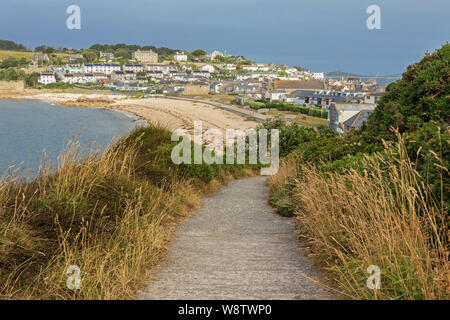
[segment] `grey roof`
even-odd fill
[[[346,126],[353,128],[360,128],[365,121],[367,121],[368,117],[373,113],[373,110],[362,110],[355,115],[350,118],[343,123]]]

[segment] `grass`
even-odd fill
[[[387,146],[385,152],[370,157],[366,156],[361,165],[341,174],[321,171],[316,166],[302,165],[300,160],[288,156],[277,176],[270,178],[271,198],[282,207],[292,207],[298,221],[299,233],[309,244],[316,261],[326,269],[328,282],[344,297],[355,299],[450,299],[449,282],[448,212],[434,198],[428,186],[425,184],[407,155],[403,140],[400,136],[398,144]],[[366,269],[373,264],[381,268],[381,290],[367,289],[366,282],[369,276]]]
[[[299,114],[295,119],[295,121],[302,125],[311,127],[328,126],[328,120],[326,119],[308,116],[309,115]]]
[[[14,51],[5,50],[0,50],[0,59],[3,60],[13,57],[11,58],[19,59],[24,58],[31,61],[32,58],[35,53],[35,52]],[[67,54],[63,53],[55,53],[57,57],[67,58]]]
[[[174,223],[185,217],[198,206],[201,195],[212,192],[230,178],[249,175],[252,171],[244,166],[175,166],[170,160],[170,151],[175,143],[170,141],[170,132],[160,127],[138,128],[128,136],[101,154],[94,148],[72,141],[60,156],[55,167],[45,163],[40,169],[40,173],[33,181],[25,183],[16,170],[1,179],[0,186],[0,299],[132,299],[136,290],[148,280],[147,274],[165,257],[167,242],[170,238]],[[71,265],[77,265],[81,271],[81,290],[68,290],[66,283],[68,276],[66,272]]]

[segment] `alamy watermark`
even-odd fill
[[[376,5],[371,5],[367,8],[366,13],[370,15],[367,19],[366,24],[367,28],[370,30],[380,30],[381,28],[381,10],[380,6]]]
[[[68,289],[73,290],[80,290],[81,288],[81,272],[80,268],[76,265],[70,265],[66,271],[66,273],[68,276],[66,283]]]
[[[366,284],[367,288],[373,290],[377,290],[381,289],[381,270],[378,266],[374,265],[370,265],[367,269],[367,273],[371,275],[367,278]]]
[[[69,30],[75,30],[73,29],[80,30],[81,28],[81,10],[79,6],[75,5],[71,5],[66,9],[66,13],[70,15],[67,19],[66,21],[66,25]]]
[[[189,131],[184,129],[177,129],[172,134],[172,141],[181,141],[172,149],[171,158],[174,164],[207,164],[223,164],[225,159],[225,164],[246,164],[246,159],[248,159],[248,164],[254,164],[271,165],[261,169],[261,175],[273,175],[277,173],[279,168],[279,129],[272,129],[269,134],[268,129],[259,129],[258,131],[254,129],[243,130],[235,129],[227,129],[225,141],[222,131],[215,129],[207,129],[203,135],[203,128],[202,121],[194,121],[194,134],[191,138]],[[191,142],[194,142],[193,154],[192,158],[192,151]],[[204,142],[208,142],[207,143],[203,149]],[[246,153],[248,149],[248,158]]]

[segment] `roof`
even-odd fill
[[[352,128],[360,128],[362,124],[366,121],[367,121],[368,117],[373,113],[373,110],[363,110],[359,112],[358,113],[347,120],[343,122],[344,125]]]
[[[319,81],[312,81],[290,80],[281,80],[279,81],[275,81],[275,89],[324,89],[325,87],[324,83]]]

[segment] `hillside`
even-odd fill
[[[356,130],[343,138],[326,129],[313,130],[281,121],[264,123],[266,127],[280,127],[280,154],[287,154],[278,174],[270,179],[271,194],[270,201],[282,215],[294,216],[298,219],[301,236],[306,239],[318,261],[328,272],[327,281],[345,296],[354,299],[449,299],[449,255],[450,161],[450,131],[449,127],[450,97],[450,44],[445,45],[432,54],[428,54],[419,62],[408,67],[401,80],[388,86],[387,91],[367,123],[360,131]],[[369,269],[381,271],[380,287],[375,291],[366,286]]]

